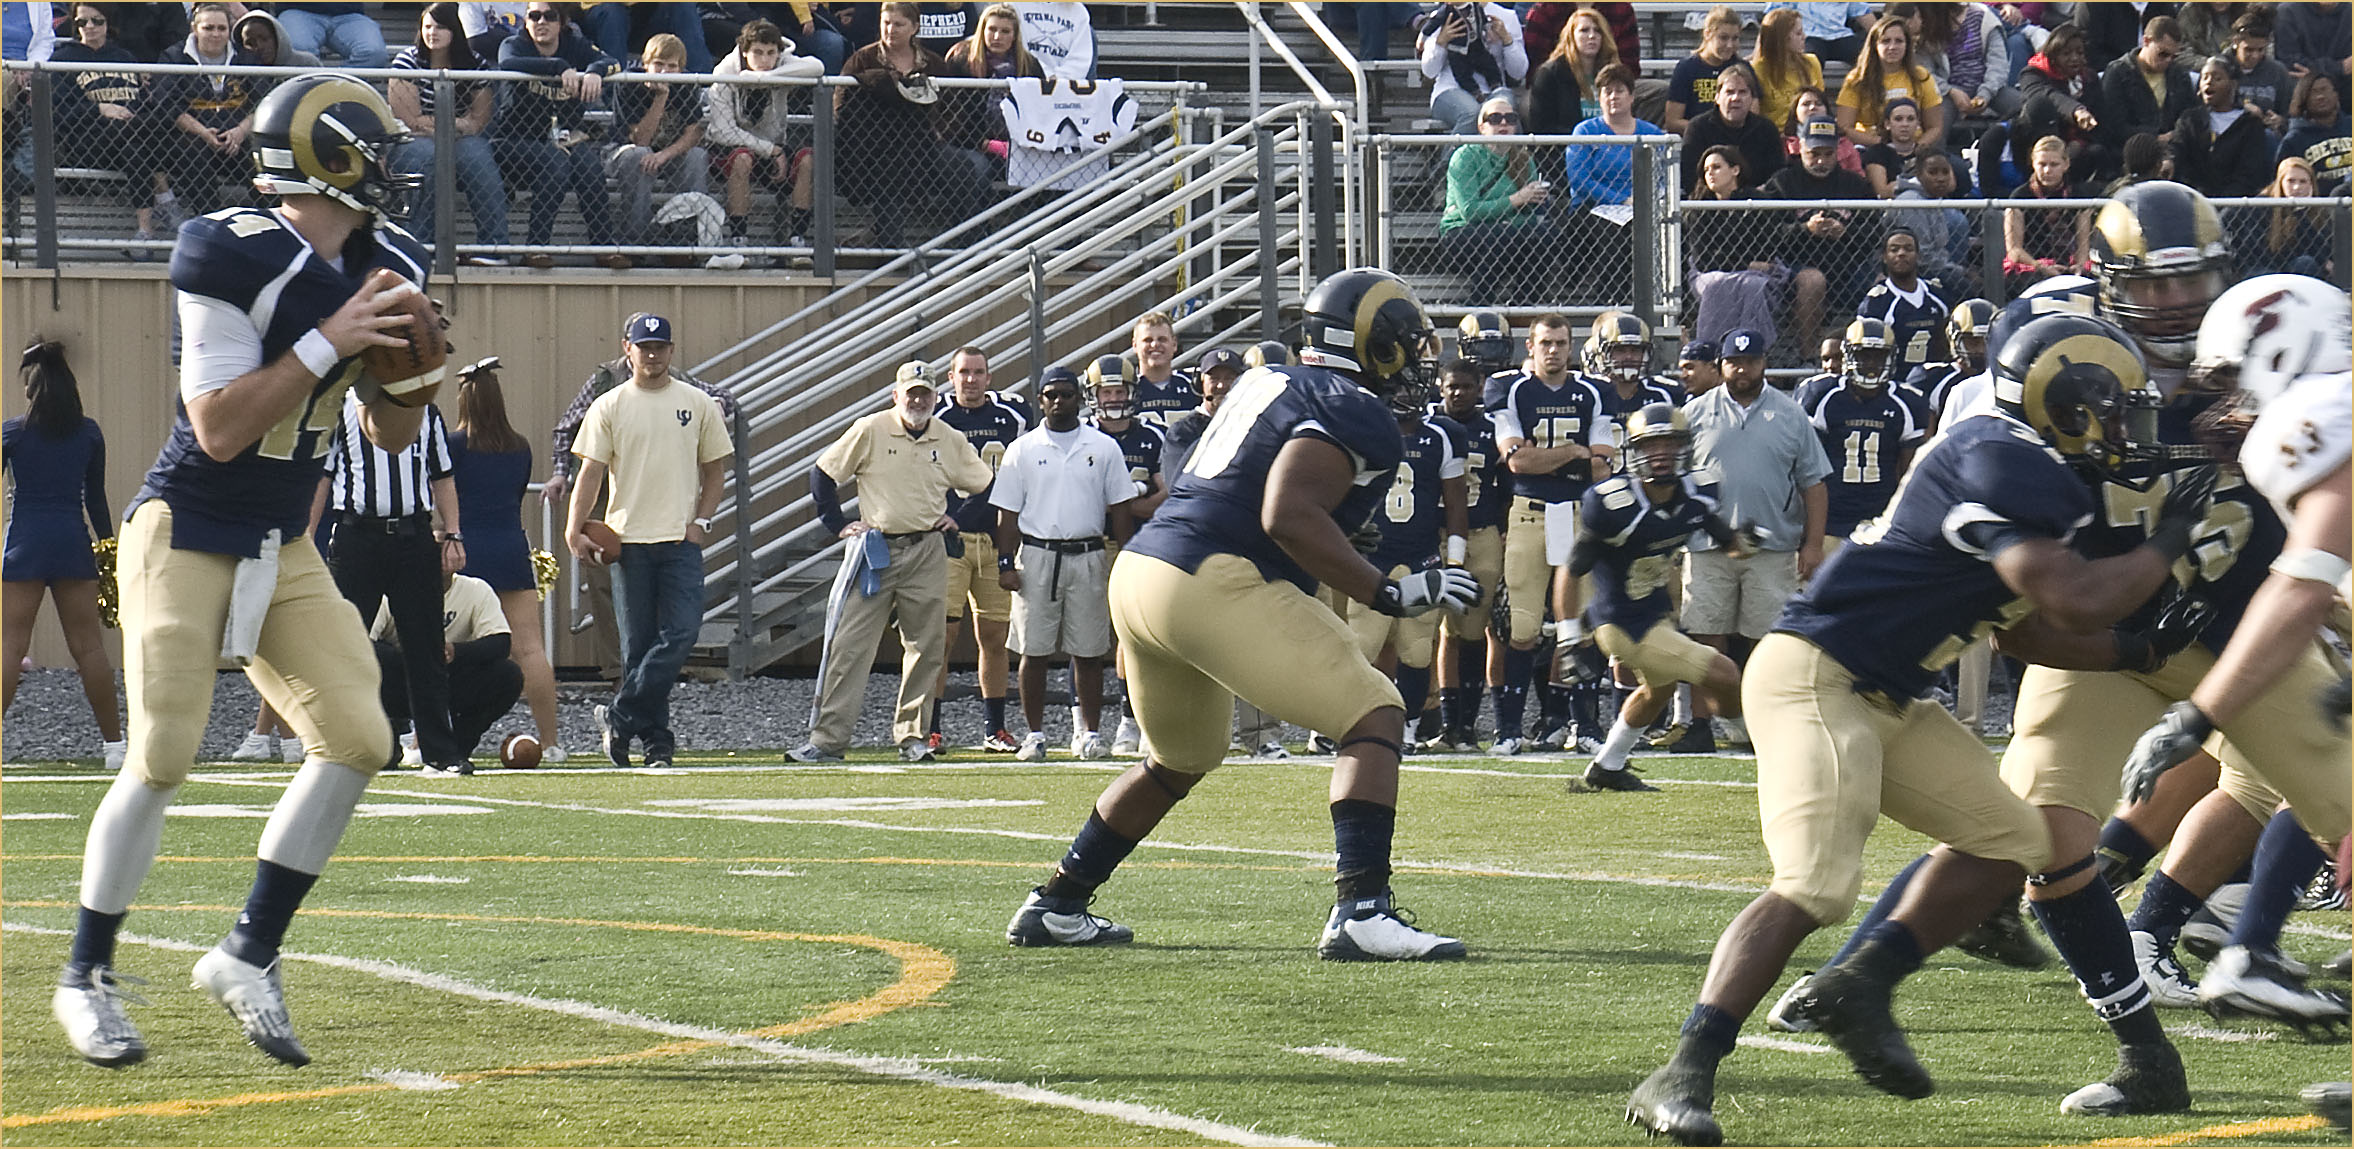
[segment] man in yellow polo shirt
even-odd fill
[[[897,630],[903,650],[903,672],[892,734],[905,761],[928,761],[935,755],[925,738],[945,649],[946,536],[956,533],[956,521],[946,514],[949,491],[973,494],[987,488],[994,476],[962,433],[933,416],[939,390],[930,366],[912,361],[898,368],[891,409],[860,418],[821,455],[811,473],[811,493],[822,521],[848,543],[830,603],[809,740],[790,754],[796,762],[837,761],[850,743],[882,631],[887,622]],[[857,481],[861,517],[852,521],[841,507],[839,484]]]

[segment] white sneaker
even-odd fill
[[[1261,744],[1257,750],[1258,756],[1267,758],[1280,759],[1289,759],[1289,750],[1279,741],[1271,739]]]
[[[1047,737],[1043,732],[1033,731],[1026,735],[1021,747],[1016,754],[1016,758],[1021,761],[1038,762],[1046,760],[1047,754]]]
[[[96,966],[74,979],[76,984],[59,984],[53,994],[53,1012],[76,1053],[92,1063],[112,1068],[132,1065],[144,1059],[147,1049],[142,1036],[123,1011],[121,1001],[145,1005],[146,999],[121,987],[127,984],[146,984],[144,979],[123,975],[106,966]]]
[[[253,966],[216,947],[197,961],[192,972],[193,983],[235,1016],[250,1043],[274,1059],[292,1066],[306,1065],[311,1059],[293,1033],[284,1000],[279,961],[273,960],[267,968]]]
[[[423,766],[424,762],[418,743],[416,734],[412,731],[401,735],[399,740],[402,751],[401,765],[414,768]]]
[[[1491,746],[1491,753],[1497,756],[1514,756],[1522,753],[1525,746],[1524,740],[1520,738],[1500,738]]]
[[[102,741],[103,753],[107,768],[111,771],[120,771],[127,758],[127,740]]]
[[[1795,1006],[1810,988],[1813,971],[1809,971],[1795,980],[1773,1005],[1766,1018],[1769,1028],[1780,1032],[1799,1033],[1813,1032],[1818,1028],[1811,1019],[1805,1017]]]
[[[918,763],[935,761],[936,754],[924,739],[908,739],[899,745],[899,756],[903,762]]]
[[[549,743],[543,745],[542,756],[543,763],[563,763],[567,761],[569,756],[567,751],[559,745]]]
[[[2131,939],[2136,965],[2156,1005],[2167,1008],[2195,1009],[2200,1007],[2199,985],[2190,978],[2169,947],[2161,950],[2153,935],[2145,931],[2131,931]]]
[[[297,764],[304,762],[306,758],[306,750],[299,737],[284,737],[279,739],[279,757],[282,762]]]
[[[279,756],[276,736],[250,730],[239,745],[229,756],[232,760],[247,761],[272,761]]]
[[[1719,717],[1716,721],[1720,735],[1726,744],[1746,746],[1752,743],[1743,718]]]
[[[1132,718],[1124,715],[1118,722],[1110,752],[1117,757],[1128,757],[1141,753],[1141,730]]]
[[[1101,734],[1093,730],[1085,730],[1074,735],[1071,749],[1074,756],[1083,760],[1099,759],[1106,756],[1106,746]]]
[[[1391,896],[1386,892],[1376,897],[1355,899],[1335,906],[1318,942],[1318,956],[1327,961],[1417,961],[1464,957],[1467,949],[1460,940],[1417,929],[1411,924],[1411,915],[1393,907]]]

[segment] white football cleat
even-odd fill
[[[2152,933],[2135,930],[2130,935],[2137,967],[2155,1003],[2164,1008],[2195,1009],[2200,1007],[2199,985],[2187,973],[2176,958],[2171,947],[2160,949]]]
[[[229,756],[234,761],[272,761],[277,759],[279,753],[276,736],[257,732],[249,731],[239,745]]]
[[[235,1016],[249,1042],[269,1056],[291,1066],[307,1065],[311,1059],[294,1035],[284,1000],[279,961],[273,960],[267,968],[253,966],[216,947],[197,961],[192,972],[192,983]]]
[[[123,975],[106,966],[95,966],[58,985],[53,992],[53,1012],[76,1053],[92,1063],[111,1068],[127,1066],[143,1060],[148,1052],[142,1036],[126,1017],[121,1002],[147,1004],[146,999],[120,987],[146,984],[144,979]]]
[[[1087,912],[1087,900],[1049,898],[1038,888],[1034,888],[1007,926],[1008,943],[1017,946],[1075,946],[1128,943],[1133,940],[1133,931],[1128,927]]]
[[[1327,961],[1420,961],[1466,957],[1464,942],[1413,927],[1410,913],[1394,907],[1389,892],[1336,904],[1320,937],[1317,955]]]
[[[1768,1012],[1766,1020],[1769,1028],[1781,1032],[1798,1033],[1815,1032],[1818,1026],[1797,1009],[1797,1003],[1806,996],[1811,986],[1813,971],[1809,971],[1795,980]]]

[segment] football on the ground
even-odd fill
[[[385,398],[399,406],[416,407],[431,403],[444,377],[449,350],[438,315],[426,293],[392,269],[379,268],[371,272],[365,285],[379,292],[393,292],[397,297],[395,312],[408,318],[406,325],[384,328],[385,333],[404,339],[399,346],[370,345],[361,351],[362,364]]]
[[[585,522],[582,530],[596,553],[598,562],[608,565],[618,561],[621,556],[622,544],[617,533],[605,521],[592,519]]]
[[[542,761],[542,746],[534,735],[523,733],[516,733],[508,736],[500,745],[499,754],[502,766],[509,769],[534,769]]]

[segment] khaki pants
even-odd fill
[[[879,572],[880,587],[874,595],[863,595],[847,577],[837,578],[823,651],[810,739],[817,747],[837,754],[850,746],[881,635],[887,623],[897,631],[903,649],[902,676],[893,728],[895,744],[925,738],[946,646],[945,605],[947,566],[943,537],[929,531],[888,540],[891,564]],[[846,550],[844,574],[848,573],[850,561]]]

